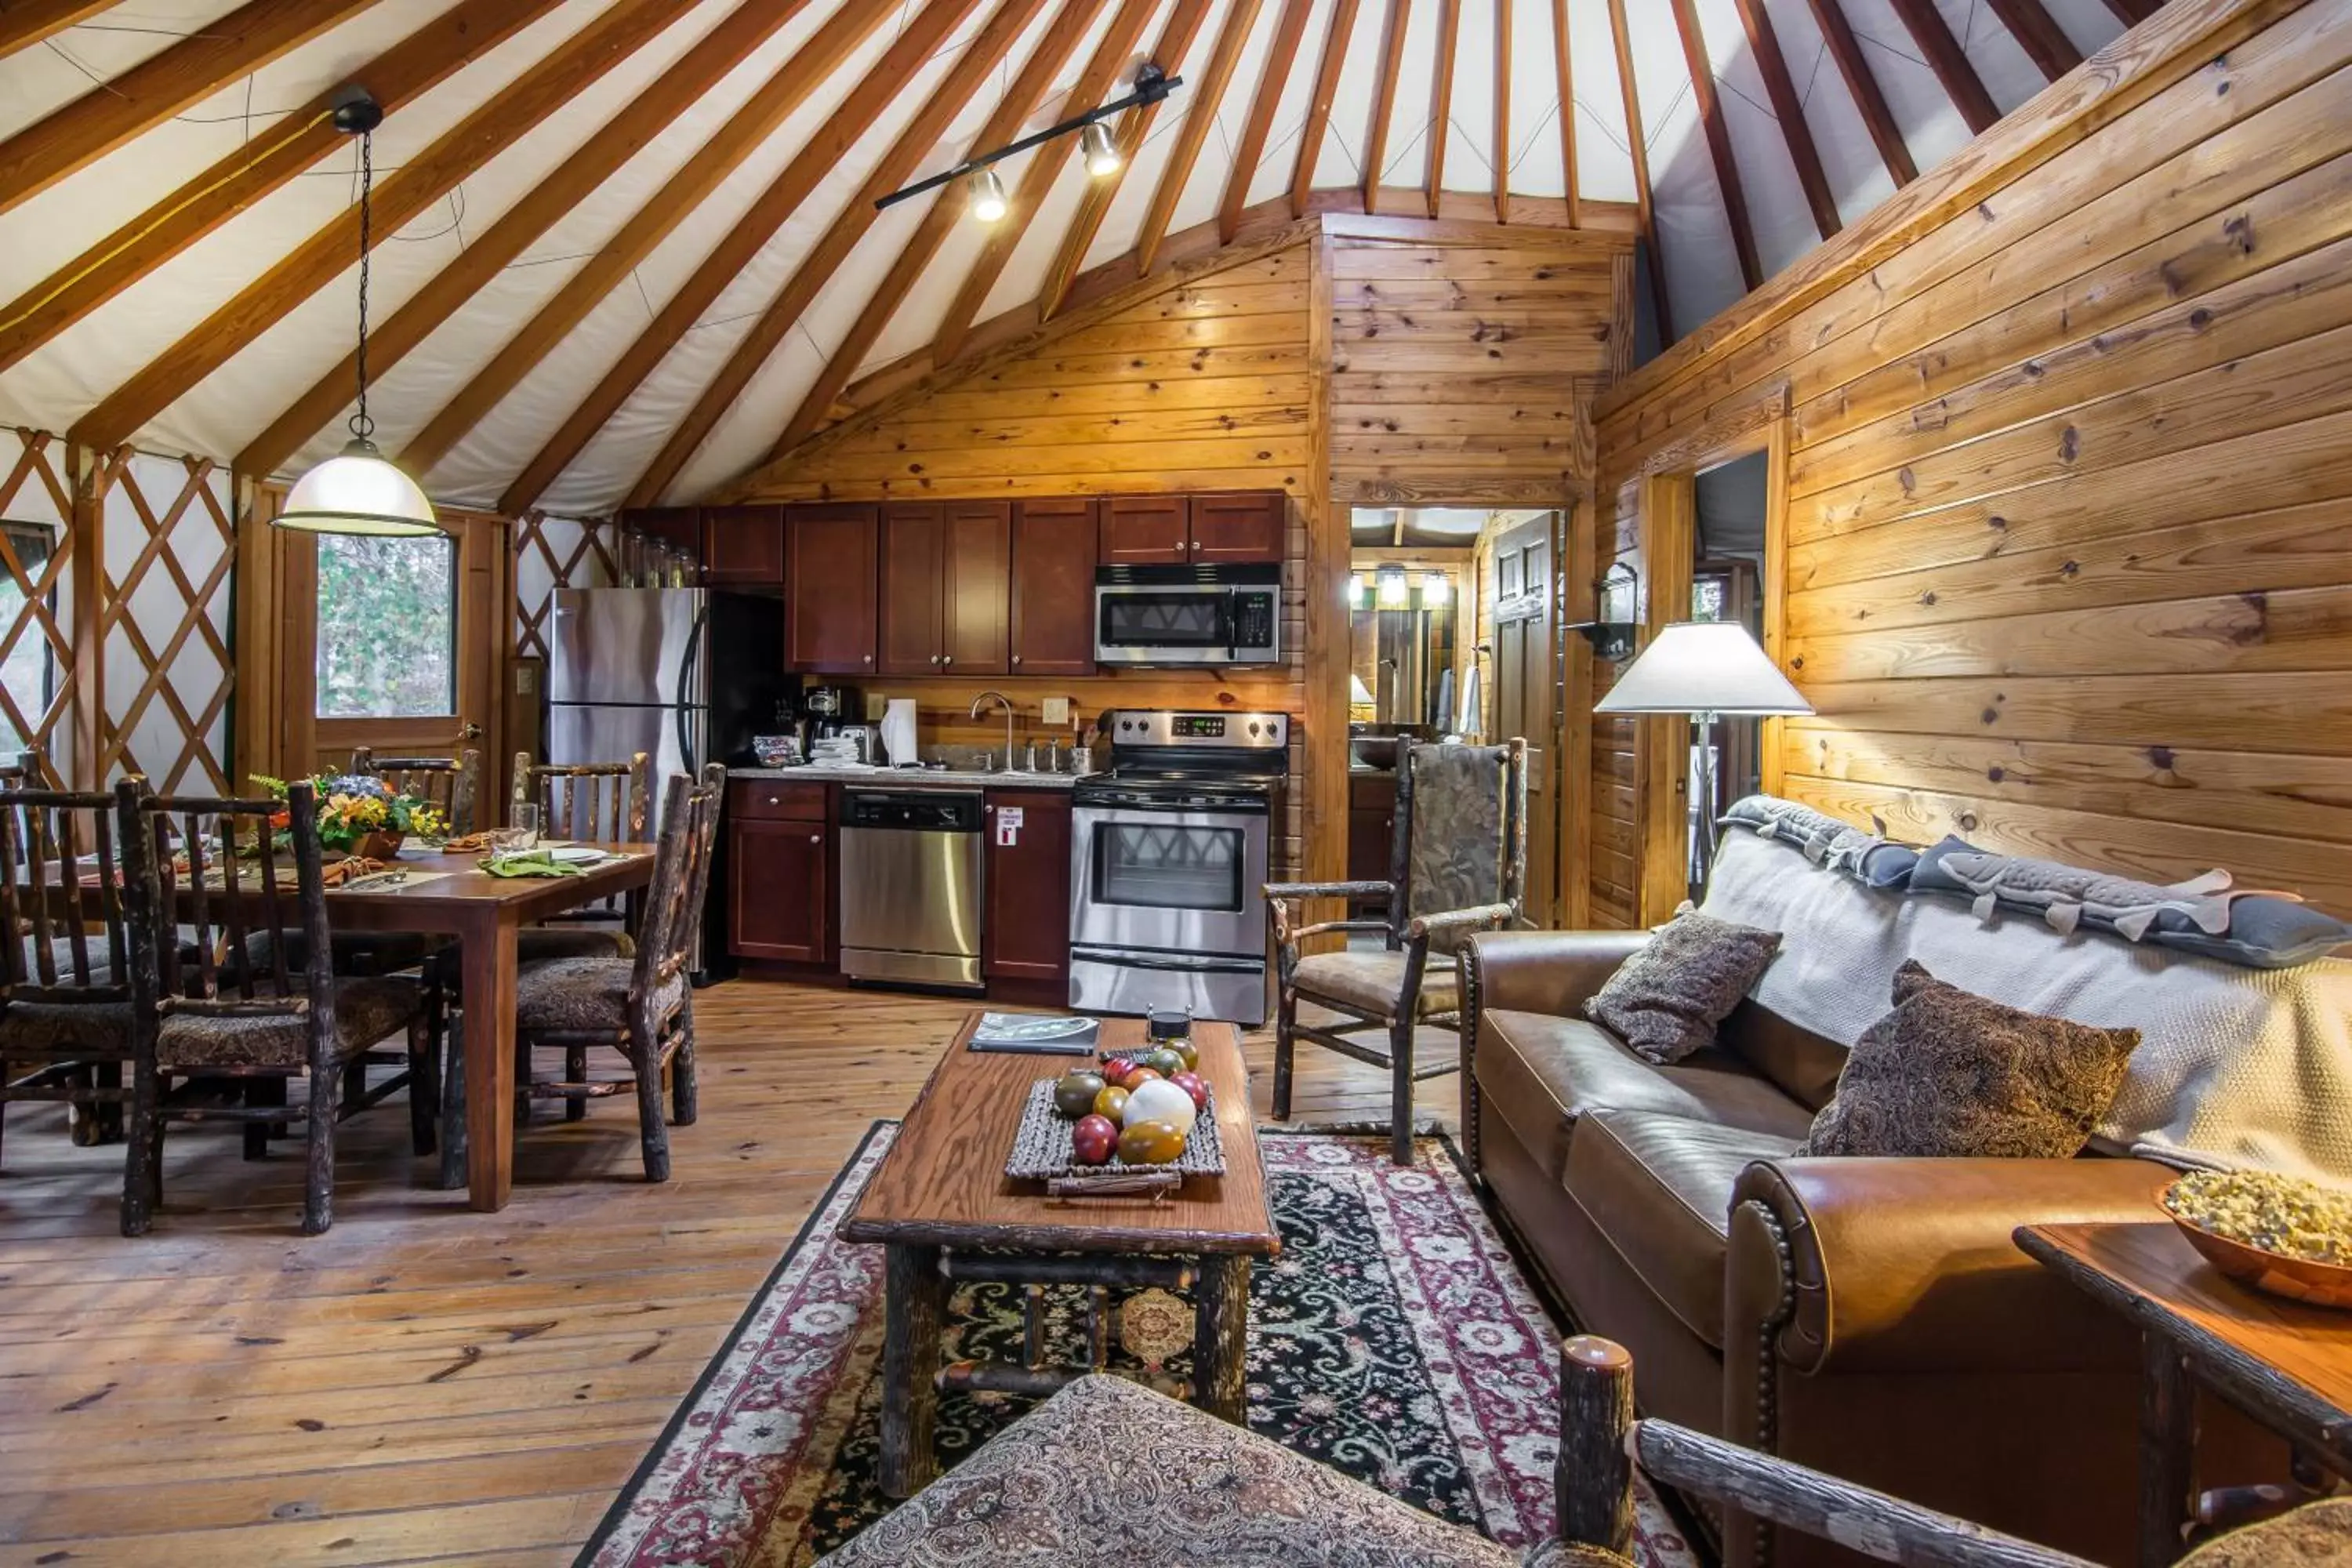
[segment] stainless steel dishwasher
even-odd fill
[[[841,972],[849,979],[980,989],[984,839],[982,797],[978,792],[849,789],[843,790],[839,832]]]

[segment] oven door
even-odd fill
[[[1149,954],[1210,955],[1263,960],[1266,937],[1263,889],[1267,875],[1268,818],[1257,814],[1080,806],[1074,813],[1071,941],[1076,945],[1130,950]]]
[[[1099,584],[1097,588],[1097,660],[1103,664],[1145,664],[1228,663],[1234,657],[1233,591],[1227,587],[1188,584]]]

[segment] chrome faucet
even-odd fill
[[[983,692],[973,700],[967,717],[977,721],[982,715],[984,705],[992,699],[1003,709],[1006,727],[1004,770],[1009,773],[1018,771],[1015,760],[1013,733],[1016,715],[1015,706],[1001,692],[992,689]]]

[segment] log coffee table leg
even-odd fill
[[[2193,1473],[2196,1388],[2179,1349],[2164,1335],[2144,1331],[2140,1468],[2140,1568],[2167,1568],[2184,1552],[2184,1528],[2192,1517],[2195,1505]]]
[[[893,1243],[886,1246],[886,1328],[880,1434],[879,1484],[885,1495],[902,1500],[919,1490],[936,1473],[933,1430],[941,1331],[947,1292],[938,1248]]]
[[[1203,1256],[1194,1293],[1196,1320],[1193,1352],[1194,1402],[1199,1407],[1231,1423],[1245,1426],[1245,1384],[1249,1296],[1252,1264],[1248,1256]]]

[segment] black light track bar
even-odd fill
[[[1139,68],[1135,90],[1127,97],[1102,104],[1084,115],[1069,119],[877,199],[875,206],[882,210],[946,184],[1059,137],[1078,132],[1090,124],[1113,118],[1129,109],[1159,103],[1184,83],[1181,77],[1164,77],[1154,65]]]

